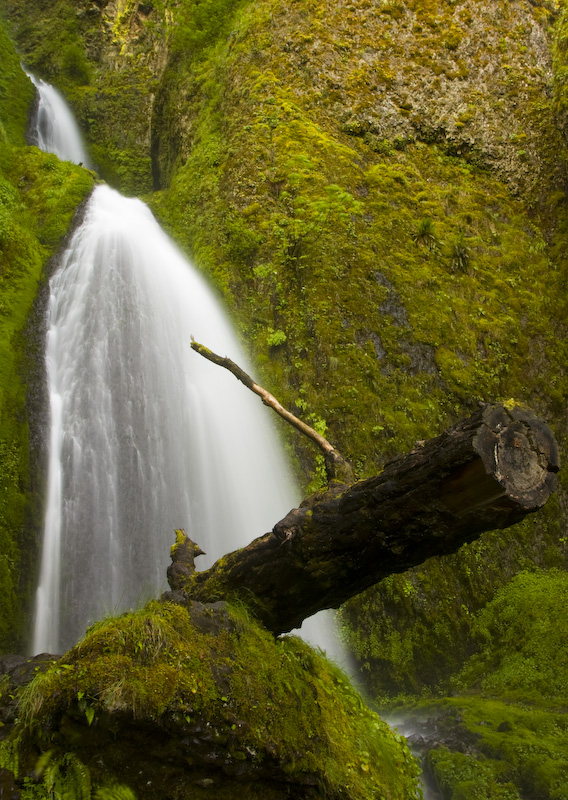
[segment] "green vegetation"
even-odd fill
[[[45,770],[44,784],[56,780],[83,784],[83,792],[72,797],[91,797],[90,789],[115,781],[129,784],[139,796],[147,796],[149,781],[154,796],[166,796],[166,788],[186,763],[192,769],[193,780],[178,781],[178,798],[204,798],[198,778],[208,764],[216,798],[235,797],[231,775],[237,772],[243,781],[239,791],[244,798],[290,796],[277,785],[289,783],[301,798],[305,786],[314,786],[318,798],[417,798],[417,767],[402,739],[368,709],[340,670],[295,636],[276,640],[251,620],[243,610],[222,604],[181,606],[152,602],[142,611],[97,624],[88,631],[85,639],[25,688],[20,700],[19,720],[0,753],[0,762],[23,777],[34,767],[40,750],[56,769]],[[133,722],[138,732],[133,744]],[[210,767],[217,762],[224,770]]]
[[[463,547],[457,554],[430,561],[402,575],[394,575],[381,582],[380,586],[353,599],[341,611],[346,643],[361,665],[370,693],[382,704],[394,696],[448,691],[450,678],[471,654],[475,635],[476,614],[493,598],[496,588],[504,584],[518,572],[540,566],[547,568],[565,568],[566,540],[557,498],[553,497],[540,513],[505,531],[483,536],[481,540]]]
[[[565,571],[553,570],[546,571],[522,572],[497,592],[495,596],[477,616],[472,631],[473,637],[480,647],[480,651],[469,659],[457,678],[453,682],[455,687],[474,689],[486,696],[494,696],[506,701],[528,702],[534,704],[563,706],[568,694],[568,653],[564,645],[568,636],[568,622],[565,611],[568,594],[568,575]]]
[[[568,723],[565,712],[568,693],[565,641],[568,634],[565,607],[568,590],[568,574],[561,570],[533,571],[519,574],[497,593],[495,597],[474,619],[471,635],[478,649],[452,681],[453,690],[458,696],[414,703],[413,714],[426,735],[433,735],[445,745],[428,753],[427,765],[448,800],[470,800],[502,798],[508,800],[534,796],[546,800],[562,800],[568,796]]]
[[[46,6],[32,2],[28,4],[6,0],[5,10],[26,65],[33,73],[51,82],[63,93],[73,109],[88,144],[92,159],[102,177],[127,194],[137,194],[152,189],[151,159],[149,154],[151,105],[149,94],[156,88],[156,68],[163,58],[162,41],[168,37],[164,24],[158,26],[148,25],[143,43],[149,59],[139,58],[138,48],[129,44],[130,37],[136,33],[137,3],[126,2],[113,22],[106,18],[105,11],[94,4],[85,9],[62,0]],[[100,41],[96,41],[101,34],[112,55],[111,63],[100,64]],[[104,69],[106,80],[102,85],[99,76]],[[97,35],[93,36],[93,28],[98,29]]]
[[[537,216],[528,221],[526,204],[512,194],[507,184],[480,168],[476,159],[457,156],[441,144],[421,141],[417,135],[400,142],[336,124],[297,63],[300,56],[314,60],[311,28],[324,40],[337,34],[331,23],[322,25],[331,9],[297,2],[285,23],[282,9],[259,4],[236,15],[231,37],[194,62],[186,56],[184,90],[191,85],[191,147],[173,174],[170,188],[150,200],[163,222],[221,289],[255,352],[263,377],[289,406],[326,423],[330,437],[363,474],[373,473],[385,458],[412,447],[415,441],[430,436],[481,399],[515,397],[540,410],[551,405],[542,392],[543,354],[552,361],[550,392],[559,402],[565,391],[564,347],[551,335],[550,318],[562,319],[563,268],[546,242],[546,233]],[[363,90],[358,76],[347,95],[344,84],[338,91],[347,107]],[[280,34],[268,37],[265,31],[269,14],[285,27]],[[313,456],[299,445],[303,468],[314,471]],[[544,150],[557,136],[550,124],[541,144]],[[523,110],[529,117],[535,110],[529,103]]]
[[[160,219],[219,290],[256,361],[260,380],[294,411],[328,435],[363,477],[379,470],[388,458],[410,449],[483,401],[513,398],[532,407],[551,423],[564,450],[566,443],[565,399],[568,395],[566,215],[568,3],[498,0],[491,4],[441,0],[331,2],[327,0],[190,0],[98,5],[5,0],[6,13],[27,64],[60,87],[72,103],[103,176],[128,194],[155,191],[148,199]],[[536,675],[542,654],[508,645],[499,656],[495,618],[509,603],[522,614],[514,587],[492,601],[496,591],[523,569],[566,567],[566,478],[558,496],[544,511],[509,531],[491,534],[454,555],[391,578],[348,604],[340,613],[345,635],[376,701],[450,691],[470,694],[436,702],[454,729],[463,724],[478,743],[469,756],[450,747],[432,752],[429,763],[448,798],[567,797],[562,714],[562,669],[546,683],[516,684],[518,674]],[[84,173],[13,145],[21,145],[26,105],[9,101],[13,77],[20,81],[20,98],[32,97],[7,41],[0,40],[6,70],[0,78],[4,177],[2,200],[10,210],[0,224],[19,225],[27,233],[9,235],[2,247],[29,249],[30,257],[12,258],[39,271],[91,179]],[[16,515],[5,545],[5,619],[18,619],[16,533],[25,499],[27,467],[21,460],[26,432],[9,424],[3,463],[12,495],[2,513]],[[285,431],[303,484],[314,490],[324,480],[321,459]],[[29,283],[20,315],[2,341],[15,341],[36,289]],[[23,385],[14,377],[14,415],[22,419]],[[555,610],[549,608],[532,643],[547,636]],[[563,596],[555,572],[546,577],[554,603]],[[539,695],[543,686],[556,686],[556,699]],[[536,578],[521,590],[536,598]],[[166,701],[159,691],[149,703]]]
[[[43,336],[40,330],[28,332],[26,326],[40,283],[44,266],[63,240],[75,210],[93,185],[93,176],[77,167],[23,146],[29,108],[34,96],[33,87],[19,66],[19,59],[0,24],[0,430],[0,603],[0,649],[8,650],[22,647],[27,634],[25,616],[35,583],[34,561],[37,557],[37,515],[39,510],[37,453],[30,473],[28,417],[25,412],[27,385],[34,370],[34,358],[42,347]]]
[[[29,109],[34,96],[34,88],[22,71],[19,58],[8,36],[4,26],[0,22],[0,61],[2,68],[0,75],[0,141],[4,143],[9,142],[15,145],[24,145],[25,132],[27,124]]]

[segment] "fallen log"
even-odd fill
[[[277,634],[296,628],[307,617],[320,610],[335,607],[389,575],[410,569],[431,557],[450,554],[485,531],[508,527],[542,506],[554,490],[559,463],[557,445],[549,427],[525,408],[500,404],[489,405],[408,454],[389,463],[380,475],[348,485],[335,482],[327,491],[310,497],[274,526],[273,530],[244,548],[224,556],[205,572],[189,571],[181,586],[183,597],[208,603],[238,595],[249,604],[266,627]]]

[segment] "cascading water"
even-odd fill
[[[163,588],[174,527],[186,527],[207,553],[203,566],[270,529],[297,501],[294,485],[272,428],[258,403],[231,375],[203,361],[190,348],[190,335],[247,366],[222,310],[208,287],[164,234],[143,202],[124,198],[104,185],[94,189],[81,226],[75,233],[51,282],[46,356],[51,410],[51,427],[47,504],[40,578],[37,597],[33,651],[59,651],[75,643],[89,622],[104,614],[129,607]],[[39,125],[45,130],[65,132],[57,142],[57,153],[62,159],[87,162],[76,126],[49,124],[38,114]],[[59,112],[52,87],[34,80],[40,94],[39,107],[47,116]],[[50,137],[36,136],[39,146],[50,151]]]
[[[46,152],[55,153],[59,158],[90,168],[90,162],[83,145],[79,129],[71,112],[64,100],[54,87],[44,81],[26,73],[36,88],[38,98],[36,107],[30,128],[30,142]]]
[[[76,641],[90,620],[139,602],[163,586],[174,527],[186,528],[208,554],[208,563],[265,532],[295,504],[293,484],[265,415],[257,412],[257,402],[232,376],[202,360],[190,348],[190,335],[241,363],[246,363],[221,309],[210,290],[160,228],[144,203],[126,198],[105,186],[98,186],[90,199],[83,224],[76,232],[50,285],[47,362],[52,421],[44,550],[38,594],[34,651],[62,649]]]
[[[37,589],[33,652],[64,650],[81,636],[90,620],[134,605],[163,588],[174,527],[185,527],[207,553],[198,566],[208,566],[221,555],[268,531],[297,501],[297,492],[265,409],[231,375],[203,361],[189,347],[191,335],[247,367],[223,311],[210,290],[160,228],[146,206],[138,200],[126,199],[106,186],[94,190],[82,224],[75,233],[51,282],[46,356],[51,414],[47,504],[39,585]],[[69,109],[53,87],[30,76],[39,93],[36,140],[41,149],[56,152],[62,159],[88,164],[88,158]],[[306,621],[300,633],[340,662],[347,660],[336,639],[330,615],[324,612]],[[62,115],[64,125],[51,117]]]
[[[230,374],[205,362],[189,348],[191,336],[247,368],[246,361],[213,293],[163,232],[143,202],[125,198],[105,186],[98,186],[91,196],[82,225],[76,231],[51,281],[46,358],[51,414],[47,503],[39,585],[37,590],[33,652],[60,652],[75,643],[92,620],[137,604],[163,589],[174,528],[185,527],[207,554],[198,566],[208,566],[227,551],[239,548],[270,529],[298,501],[297,492],[266,411]],[[29,75],[40,94],[32,142],[65,160],[90,165],[76,123],[61,96],[48,84]],[[349,659],[337,640],[331,615],[324,611],[305,621],[300,633],[349,670]]]

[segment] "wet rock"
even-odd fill
[[[17,693],[20,688],[26,685],[38,674],[44,671],[60,657],[44,653],[30,658],[13,654],[5,654],[0,657],[0,741],[4,740],[10,733],[17,717]],[[4,797],[0,790],[0,800]]]
[[[21,795],[16,786],[15,777],[12,772],[4,768],[0,768],[0,800],[19,800]]]

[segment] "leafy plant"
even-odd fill
[[[94,800],[137,800],[137,797],[134,791],[125,785],[117,784],[99,787],[96,791],[94,796]]]
[[[418,245],[426,248],[431,251],[437,250],[439,243],[433,220],[429,217],[425,217],[420,220],[415,229],[411,234],[412,240]]]
[[[451,263],[453,271],[467,272],[470,261],[470,249],[466,243],[463,230],[451,246]]]
[[[267,343],[268,347],[276,347],[284,343],[287,338],[286,333],[282,330],[273,330],[271,329],[267,338]]]
[[[91,800],[91,779],[89,769],[72,753],[66,753],[63,757],[49,764],[45,769],[43,781],[50,795],[56,800]]]

